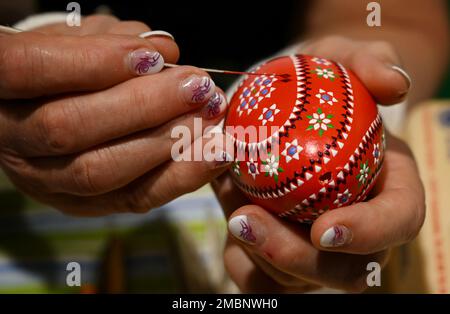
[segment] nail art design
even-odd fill
[[[146,75],[159,72],[163,68],[164,64],[164,60],[160,53],[154,51],[140,50],[132,52],[130,57],[131,61],[131,66],[135,73],[139,75]]]
[[[205,118],[210,119],[214,118],[218,116],[225,111],[227,104],[226,106],[226,101],[223,95],[219,93],[216,92],[209,100],[206,106],[205,105],[204,114]]]
[[[211,80],[208,78],[206,77],[202,79],[200,84],[193,89],[193,93],[192,100],[195,102],[201,102],[205,100],[205,96],[210,92],[212,84],[211,85]]]
[[[256,238],[253,232],[251,225],[249,224],[247,216],[243,215],[239,215],[232,218],[229,222],[229,228],[231,233],[236,237],[248,243],[254,243],[256,242]]]
[[[138,74],[144,74],[148,72],[150,68],[155,66],[158,62],[161,56],[159,53],[154,54],[156,55],[150,56],[145,56],[141,57],[139,62],[136,64],[135,69]]]
[[[188,100],[193,103],[200,103],[205,101],[212,96],[215,92],[215,84],[208,76],[202,77],[194,75],[185,80],[182,84],[182,87],[185,93]]]
[[[325,231],[321,237],[320,241],[320,245],[323,247],[338,247],[342,246],[351,242],[352,238],[352,234],[350,230],[346,227],[341,225],[337,225],[330,228]]]

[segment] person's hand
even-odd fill
[[[387,146],[383,169],[368,201],[328,211],[318,217],[311,227],[283,220],[271,214],[259,206],[253,205],[233,183],[231,177],[226,173],[213,181],[213,187],[225,212],[230,232],[224,254],[225,265],[231,277],[243,292],[306,292],[323,286],[351,291],[361,291],[366,288],[367,264],[374,261],[384,267],[389,254],[389,249],[412,240],[417,234],[423,224],[425,212],[424,192],[412,154],[405,143],[387,133]],[[355,72],[362,80],[379,102],[386,104],[396,103],[404,98],[411,84],[405,76],[391,66],[399,64],[399,60],[390,46],[384,43],[366,43],[354,42],[346,39],[333,37],[310,44],[300,52],[338,61]],[[326,231],[338,228],[344,232],[341,241],[327,241]],[[240,234],[242,223],[247,225],[247,236],[243,239]]]
[[[226,101],[221,92],[205,72],[193,67],[182,67],[160,71],[164,61],[174,63],[178,60],[178,47],[172,39],[162,36],[146,39],[138,38],[139,34],[150,30],[146,25],[138,22],[120,22],[110,17],[96,17],[83,20],[88,27],[77,31],[82,33],[61,35],[69,29],[59,24],[31,32],[0,36],[0,166],[19,189],[39,200],[74,215],[98,215],[126,211],[144,211],[168,202],[178,196],[196,189],[222,172],[225,164],[217,161],[174,162],[171,157],[172,144],[171,131],[174,126],[183,125],[192,132],[188,141],[202,141],[199,130],[194,131],[194,117],[203,118],[202,128],[218,123],[226,108]]]

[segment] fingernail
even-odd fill
[[[164,66],[164,60],[161,54],[155,51],[151,51],[144,49],[137,49],[139,50],[132,51],[129,55],[129,63],[130,69],[138,75],[147,75],[157,73],[161,71]]]
[[[406,93],[410,89],[412,82],[411,78],[407,72],[401,68],[395,65],[394,64],[391,68],[401,74],[404,78],[407,84],[407,91],[404,92]]]
[[[139,37],[144,38],[155,37],[159,36],[163,37],[167,37],[173,40],[175,40],[174,36],[171,34],[165,31],[159,30],[154,30],[156,31],[151,31],[145,32],[140,34]]]
[[[349,244],[352,240],[352,234],[351,230],[346,227],[342,225],[336,225],[326,230],[322,235],[320,241],[320,245],[325,248],[334,247],[340,247],[346,244]]]
[[[187,101],[193,103],[199,103],[204,102],[214,95],[215,91],[215,86],[214,82],[210,78],[206,76],[201,76],[193,75],[185,79],[182,83],[182,89]]]
[[[255,233],[251,224],[247,216],[245,215],[239,215],[234,217],[228,222],[228,226],[229,230],[233,236],[246,243],[251,244],[255,244],[257,239]]]
[[[227,107],[227,102],[224,96],[220,93],[216,92],[209,100],[208,102],[203,109],[203,113],[202,114],[204,118],[208,119],[212,119],[217,117],[223,114],[225,111]]]

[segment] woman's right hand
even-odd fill
[[[171,131],[174,126],[185,125],[191,130],[192,140],[203,141],[193,130],[195,117],[203,118],[203,128],[219,123],[226,108],[226,100],[206,73],[194,67],[180,67],[157,72],[164,61],[174,63],[178,60],[178,47],[172,39],[156,37],[149,40],[138,38],[137,34],[150,30],[145,24],[125,21],[122,27],[117,24],[111,34],[67,35],[31,32],[0,36],[0,166],[19,189],[39,200],[71,214],[93,216],[126,211],[144,211],[163,204],[178,196],[196,189],[224,171],[223,163],[217,161],[175,162],[171,159],[172,138]],[[156,51],[162,56],[156,61]],[[135,35],[125,33],[134,30]]]

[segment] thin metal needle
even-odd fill
[[[284,77],[287,75],[286,74],[264,73],[250,72],[240,71],[236,71],[217,69],[205,68],[201,68],[199,69],[206,71],[204,72],[217,73],[225,74],[240,75],[246,75],[267,76],[279,76]],[[0,33],[7,34],[14,34],[19,33],[24,31],[22,30],[8,26],[4,26],[0,25]],[[179,67],[180,65],[168,63],[165,63],[164,66],[167,67],[172,68]]]
[[[246,75],[268,76],[282,76],[281,74],[269,73],[246,72],[242,71],[235,71],[218,69],[204,68],[198,68],[206,72],[218,73],[225,74]],[[168,63],[165,63],[163,66],[172,68],[179,67],[180,65]]]

